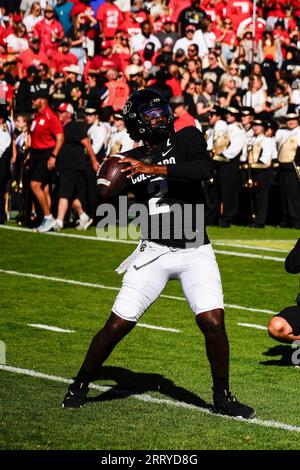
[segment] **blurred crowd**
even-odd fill
[[[300,228],[300,176],[299,161],[300,131],[298,118],[300,106],[300,0],[258,0],[254,16],[251,0],[34,0],[0,0],[0,119],[2,144],[0,151],[0,223],[4,223],[12,207],[21,203],[20,221],[26,224],[60,229],[75,209],[79,229],[86,229],[95,219],[95,174],[97,163],[110,153],[128,150],[139,143],[131,141],[124,126],[122,111],[129,94],[139,89],[150,87],[160,92],[170,103],[174,112],[176,130],[192,124],[205,132],[209,150],[216,163],[216,177],[206,185],[208,222],[226,227],[233,223],[249,223],[257,229],[269,223]],[[81,169],[85,176],[67,179],[61,168],[66,145],[80,145],[85,162]],[[34,129],[39,113],[50,114],[55,124],[44,142],[36,141]],[[28,160],[34,161],[46,149],[43,155],[48,171],[52,171],[52,180],[48,182],[39,161],[30,170]],[[75,121],[80,128],[72,131],[66,140],[66,125]],[[69,201],[64,209],[57,225],[57,214],[61,199]],[[62,190],[62,182],[72,179],[73,183],[67,191]],[[272,211],[270,198],[276,201],[276,210]],[[75,140],[76,131],[83,138]]]

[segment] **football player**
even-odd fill
[[[101,366],[121,339],[131,331],[148,307],[158,298],[169,279],[176,279],[180,281],[185,296],[195,316],[196,322],[205,337],[206,350],[212,373],[214,410],[218,413],[250,419],[256,417],[254,409],[238,401],[229,389],[229,347],[224,322],[224,310],[221,280],[217,263],[201,217],[196,216],[205,202],[201,182],[212,177],[213,163],[206,150],[206,142],[201,132],[194,127],[186,127],[175,134],[171,109],[167,101],[156,90],[144,89],[133,93],[129,98],[124,109],[124,118],[127,129],[131,138],[136,141],[142,140],[144,145],[123,153],[122,166],[128,163],[128,168],[123,168],[130,182],[130,191],[134,192],[137,202],[146,205],[148,209],[147,223],[140,244],[130,257],[121,264],[119,272],[127,270],[120,290],[113,305],[111,314],[104,326],[93,338],[85,359],[74,381],[69,387],[62,404],[66,408],[81,408],[84,404],[89,385],[99,374]],[[175,204],[182,210],[182,218],[171,217],[170,213]],[[192,228],[193,237],[185,228]]]

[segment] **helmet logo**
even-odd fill
[[[132,106],[132,102],[128,101],[127,101],[125,105],[123,110],[123,114],[125,114],[129,113],[130,110]]]

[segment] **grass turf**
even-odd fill
[[[91,399],[80,412],[69,412],[59,407],[67,384],[0,371],[1,383],[0,392],[2,405],[0,443],[1,449],[259,449],[299,449],[299,433],[230,420],[196,410],[149,402],[142,402],[131,396],[93,390],[88,394]],[[1,340],[6,342],[8,365],[69,378],[77,371],[92,337],[108,316],[116,291],[92,288],[16,276],[0,273]],[[142,318],[143,323],[179,329],[181,333],[135,328],[114,351],[103,368],[103,378],[96,383],[118,390],[130,390],[159,399],[170,399],[205,405],[211,403],[211,377],[206,357],[203,337],[198,331],[186,302],[160,298]],[[266,325],[271,315],[238,309],[226,309],[227,327],[231,348],[231,385],[239,399],[255,407],[259,419],[277,421],[300,427],[299,405],[294,396],[299,387],[300,370],[289,364],[291,347],[273,342],[264,331],[237,326],[239,322]],[[51,276],[118,287],[122,281],[113,269],[133,250],[131,245],[0,230],[1,248],[0,269]],[[248,307],[270,309],[278,312],[282,307],[293,304],[298,286],[297,276],[288,275],[280,262],[223,255],[217,255],[222,276],[225,302]],[[245,228],[233,227],[227,230],[214,228],[209,230],[212,240],[228,239],[233,243],[237,240],[261,246],[279,247],[264,240],[286,240],[285,248],[291,248],[297,231],[268,228],[259,232]],[[28,327],[28,323],[40,323],[75,330],[73,334],[57,333]],[[170,295],[183,296],[178,283],[170,282],[164,293]],[[250,252],[249,250],[227,247],[229,251]],[[270,252],[251,250],[253,253],[270,255]],[[272,256],[285,257],[285,253],[272,253]]]

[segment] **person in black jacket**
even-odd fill
[[[281,342],[287,343],[291,343],[297,340],[300,340],[300,293],[299,293],[296,300],[296,305],[284,308],[281,312],[273,317],[270,321],[268,327],[268,331],[271,337]],[[298,239],[295,246],[285,260],[285,268],[288,273],[295,274],[300,273],[300,239]]]
[[[121,170],[127,175],[130,190],[135,194],[136,200],[145,217],[141,224],[142,239],[135,251],[117,269],[118,274],[126,271],[121,289],[113,305],[111,314],[104,326],[94,337],[82,366],[74,381],[69,387],[62,404],[63,408],[80,408],[84,405],[89,383],[97,377],[103,363],[121,339],[131,331],[146,310],[160,295],[169,279],[176,279],[180,281],[186,298],[194,314],[197,325],[205,337],[207,355],[212,370],[214,407],[216,412],[231,416],[238,416],[248,419],[254,418],[256,410],[239,402],[229,391],[229,347],[224,322],[224,310],[221,280],[215,256],[206,232],[204,220],[197,217],[197,208],[203,207],[204,197],[201,181],[210,178],[213,173],[213,163],[206,151],[206,142],[201,132],[193,126],[186,127],[175,133],[171,108],[165,98],[154,89],[145,89],[136,92],[130,96],[123,110],[125,125],[130,136],[134,141],[143,140],[144,145],[122,153],[122,162],[129,165]],[[108,185],[99,173],[98,184]],[[186,229],[191,229],[189,235]]]
[[[15,109],[15,113],[29,113],[33,111],[32,104],[32,95],[40,89],[38,75],[38,71],[36,67],[31,65],[27,69],[27,76],[21,79],[18,87],[16,92]]]
[[[59,195],[59,199],[57,217],[53,228],[58,231],[63,229],[65,216],[71,203],[78,215],[78,219],[77,230],[85,230],[93,223],[93,219],[84,211],[87,195],[87,188],[85,170],[88,163],[93,168],[96,173],[99,166],[87,133],[88,129],[87,124],[73,120],[75,108],[69,103],[65,102],[60,104],[57,110],[64,129],[64,142],[60,150],[57,162],[57,166],[60,174]]]

